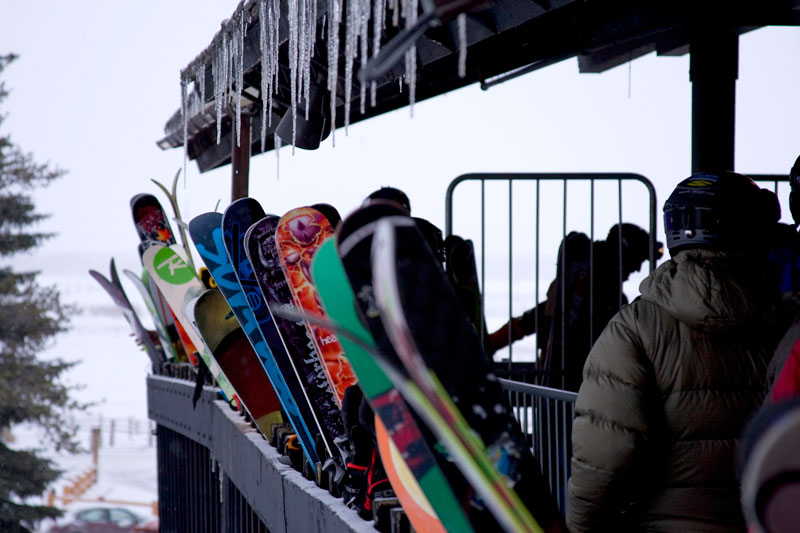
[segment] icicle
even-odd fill
[[[235,115],[236,137],[237,147],[240,146],[241,130],[241,96],[243,88],[243,67],[244,45],[244,9],[238,13],[238,20],[234,19],[234,28],[231,37],[231,42],[230,57],[232,65],[233,75],[233,82],[235,82],[236,98]]]
[[[375,0],[373,10],[373,58],[377,57],[380,50],[382,33],[382,30],[385,25],[385,5],[386,0]],[[376,100],[377,84],[374,80],[370,85],[371,106],[376,107]]]
[[[289,46],[288,50],[290,71],[290,86],[291,94],[290,98],[292,117],[292,153],[294,154],[296,143],[296,130],[298,79],[298,38],[299,34],[298,21],[298,0],[288,0]]]
[[[352,87],[353,67],[353,63],[356,52],[356,45],[358,22],[359,0],[348,0],[347,5],[345,36],[345,87],[344,102],[345,106],[344,110],[345,132],[346,136],[349,128]]]
[[[466,23],[466,13],[462,13],[457,16],[458,46],[459,51],[458,64],[458,76],[463,79],[466,75],[467,40]]]
[[[205,88],[205,82],[206,66],[204,60],[200,60],[195,64],[194,69],[194,74],[195,82],[199,89],[200,101],[200,105],[199,110],[202,110],[205,104],[206,99]]]
[[[360,66],[366,65],[368,58],[368,35],[370,16],[370,11],[371,5],[370,0],[357,0],[360,5],[359,13],[360,17],[359,21],[360,49]],[[360,111],[362,115],[365,113],[367,83],[361,81],[360,88]]]
[[[279,180],[280,174],[280,163],[279,159],[280,155],[280,149],[282,145],[282,141],[276,132],[274,135],[274,149],[276,156],[276,180]]]
[[[331,127],[332,146],[335,146],[336,111],[338,82],[339,34],[339,28],[341,21],[342,0],[328,0],[328,26],[327,30],[328,36],[328,88],[330,95],[330,105]]]
[[[393,27],[397,27],[399,25],[400,9],[400,0],[388,0],[389,8],[392,9],[392,23]]]
[[[297,43],[298,49],[298,62],[297,66],[298,70],[297,74],[298,82],[298,104],[302,101],[306,92],[306,56],[308,41],[308,23],[307,19],[308,11],[308,0],[298,0],[298,39]]]
[[[265,152],[268,121],[268,115],[271,116],[270,101],[270,85],[269,48],[267,36],[267,0],[259,0],[259,24],[260,36],[259,36],[261,55],[261,84],[260,89],[261,93],[262,105],[261,138],[261,153]]]
[[[185,176],[188,156],[188,115],[189,113],[187,101],[187,81],[186,76],[182,75],[181,84],[181,108],[183,123],[183,170]]]
[[[310,90],[312,82],[311,73],[311,60],[314,55],[316,46],[316,36],[317,4],[316,0],[306,0],[308,3],[308,22],[309,27],[307,32],[308,44],[306,50],[306,62],[304,70],[306,80],[305,85],[306,119],[309,120],[309,110]]]
[[[215,106],[217,121],[217,145],[221,140],[221,127],[223,111],[227,106],[227,101],[230,90],[230,82],[231,78],[230,71],[231,66],[229,59],[229,36],[226,27],[226,22],[223,22],[223,29],[219,35],[219,41],[214,46],[212,69],[214,78]]]
[[[225,478],[225,474],[222,468],[221,467],[218,469],[219,473],[219,485],[220,503],[224,502],[225,487],[224,482]]]
[[[222,82],[223,72],[221,54],[222,43],[217,43],[212,53],[212,74],[214,81],[214,93],[217,135],[216,140],[217,144],[220,144],[221,134],[222,110],[222,100],[224,93],[223,80]]]
[[[412,45],[405,54],[405,77],[409,92],[409,106],[410,116],[413,117],[413,110],[415,101],[416,85],[416,46]],[[418,0],[403,0],[402,7],[406,20],[406,28],[411,26],[417,21]]]

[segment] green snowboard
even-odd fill
[[[386,374],[367,351],[348,337],[341,335],[339,339],[357,376],[364,393],[376,414],[383,422],[406,464],[421,488],[442,524],[449,531],[474,531],[463,508],[437,463],[433,454],[405,403]],[[355,297],[337,253],[334,240],[329,238],[316,252],[312,265],[312,276],[326,311],[333,321],[360,339],[368,346],[375,346],[370,334],[359,321],[355,306]]]

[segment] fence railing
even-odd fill
[[[509,380],[500,378],[500,384],[508,393],[510,403],[539,465],[543,476],[548,483],[562,513],[566,514],[566,494],[567,484],[570,474],[570,463],[572,455],[571,436],[572,424],[577,393]]]
[[[157,423],[157,456],[161,531],[171,533],[217,531],[251,533],[292,531],[375,532],[372,522],[364,521],[342,503],[296,471],[280,462],[278,453],[243,417],[217,398],[218,388],[206,386],[194,410],[191,403],[193,384],[189,381],[153,375],[148,380],[149,417]],[[571,453],[569,438],[576,394],[504,379],[500,379],[531,448],[563,512]],[[408,523],[391,517],[393,531],[405,531]]]
[[[566,247],[559,246],[570,231],[584,232],[592,243],[596,242],[596,230],[601,230],[600,239],[616,224],[635,223],[649,232],[647,255],[648,271],[654,270],[660,253],[657,244],[657,209],[655,188],[645,176],[629,173],[473,173],[460,176],[448,185],[445,203],[445,235],[457,234],[474,242],[481,295],[481,306],[488,325],[505,316],[508,332],[507,366],[511,369],[514,362],[514,336],[511,320],[520,303],[526,303],[525,309],[536,307],[545,300],[557,309],[548,327],[540,328],[540,312],[533,313],[536,334],[518,343],[521,350],[532,350],[532,355],[520,358],[530,362],[544,361],[540,353],[549,343],[553,356],[547,364],[547,377],[539,383],[565,387],[565,360],[572,357],[566,345],[591,344],[602,329],[605,312],[595,311],[609,305],[620,306],[626,301],[622,287],[630,272],[623,272],[623,250],[627,248],[621,231],[617,231],[617,240],[605,248],[619,257],[605,258],[617,265],[614,272],[605,264],[604,279],[595,279],[596,249],[594,243],[588,250],[588,280],[584,305],[588,316],[582,321],[588,326],[576,337],[566,320],[565,305],[555,304],[558,297],[562,303],[572,301],[567,291],[566,267],[556,278],[556,263],[566,263]],[[558,295],[543,295],[552,280],[560,280]],[[619,286],[616,300],[608,293],[611,284]],[[466,187],[470,181],[478,187]],[[618,278],[606,279],[616,273]]]

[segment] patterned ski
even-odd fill
[[[135,195],[131,200],[130,204],[135,227],[141,241],[139,250],[141,257],[151,244],[156,243],[171,245],[176,243],[166,214],[157,198],[150,194],[143,193]],[[155,287],[149,287],[158,311],[166,327],[172,343],[177,347],[182,348],[191,363],[196,366],[196,350],[185,330],[170,310],[163,298]]]
[[[241,326],[264,372],[272,385],[272,389],[264,388],[264,392],[270,390],[276,393],[293,428],[303,427],[302,422],[297,406],[287,388],[285,383],[259,328],[255,317],[247,302],[247,298],[239,282],[226,250],[222,227],[223,214],[217,213],[206,213],[193,218],[189,225],[190,234],[200,255]],[[310,450],[304,449],[315,472],[317,456],[312,447]]]
[[[163,350],[173,362],[178,362],[178,355],[173,344],[172,344],[167,330],[159,314],[156,309],[156,305],[153,300],[152,296],[144,282],[143,278],[148,279],[149,277],[145,269],[141,278],[130,270],[124,269],[123,272],[133,284],[142,297],[146,307],[150,313],[156,329]]]
[[[441,470],[432,451],[420,430],[415,419],[391,382],[370,353],[347,337],[341,336],[340,341],[344,347],[362,388],[376,415],[376,431],[379,419],[391,437],[398,454],[388,456],[383,449],[381,456],[393,487],[416,530],[422,532],[441,524],[449,531],[473,531],[457,497]],[[359,320],[355,306],[355,298],[332,239],[323,244],[317,252],[312,265],[312,273],[325,309],[333,320],[356,335],[367,344],[374,347],[372,337]],[[393,478],[395,473],[405,468],[411,472],[413,480]],[[432,506],[436,514],[425,516],[426,506]],[[431,497],[426,500],[416,492],[415,485],[417,489]],[[413,513],[410,509],[418,509],[420,513]]]
[[[320,462],[315,447],[315,439],[320,430],[302,384],[293,366],[289,355],[268,308],[265,298],[260,289],[252,266],[245,252],[244,237],[247,229],[266,215],[257,200],[250,198],[241,198],[231,203],[223,214],[222,225],[224,242],[237,279],[263,339],[266,343],[265,357],[270,360],[280,379],[287,393],[285,400],[289,405],[285,407],[300,444],[313,463]]]
[[[205,290],[193,269],[173,248],[159,244],[153,244],[145,252],[143,259],[145,268],[155,282],[194,345],[199,349],[199,354],[227,399],[234,399],[235,393],[224,373],[206,346],[202,338],[195,330],[186,312],[187,303],[201,294]]]
[[[276,244],[281,260],[281,264],[295,303],[303,312],[318,316],[324,316],[317,291],[311,279],[311,261],[316,251],[322,243],[333,235],[333,228],[321,212],[307,207],[292,210],[280,218],[275,236]],[[355,375],[335,334],[320,326],[307,323],[307,327],[312,333],[317,351],[323,363],[323,367],[335,393],[337,404],[341,409],[341,403],[346,389],[357,382]]]
[[[294,369],[300,380],[321,429],[321,434],[329,455],[333,458],[338,452],[333,440],[344,434],[341,415],[325,372],[320,361],[309,332],[302,321],[293,321],[272,315],[284,341]],[[275,216],[266,216],[251,226],[245,234],[245,248],[261,290],[271,311],[277,306],[287,308],[294,308],[292,296],[282,269],[274,238],[279,218]]]
[[[185,260],[194,270],[195,266],[186,234],[185,223],[182,223],[182,218],[177,200],[177,185],[181,172],[181,168],[175,173],[170,191],[165,186],[155,179],[150,179],[154,184],[160,188],[167,197],[172,207],[178,227],[181,238],[182,245],[185,251]]]
[[[165,361],[163,350],[155,345],[147,329],[145,329],[131,305],[121,286],[114,283],[95,270],[89,270],[89,274],[94,278],[109,295],[113,301],[121,310],[125,318],[132,327],[135,337],[145,350],[151,361],[154,373],[158,372],[161,366]],[[111,277],[115,278],[116,268],[112,257],[110,265]]]

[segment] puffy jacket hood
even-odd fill
[[[712,250],[694,249],[680,252],[657,268],[652,274],[641,282],[640,289],[642,299],[660,306],[672,316],[692,328],[709,332],[735,327],[763,314],[766,310],[772,295],[764,266],[758,266],[752,258],[741,254],[726,253]]]

